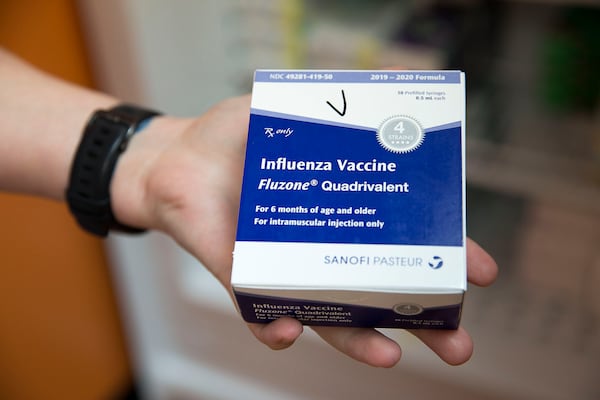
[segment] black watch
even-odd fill
[[[99,236],[105,237],[111,229],[131,233],[139,233],[145,230],[124,225],[118,222],[114,217],[111,206],[110,183],[116,164],[120,155],[126,148],[130,139],[136,131],[140,129],[147,120],[161,113],[131,105],[123,104],[107,110],[99,110],[94,113],[86,125],[72,164],[69,183],[66,193],[66,199],[70,210],[81,227],[87,231]]]

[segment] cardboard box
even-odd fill
[[[266,323],[283,316],[292,316],[307,325],[454,329],[458,327],[466,285],[464,140],[465,130],[465,76],[459,71],[257,70],[255,75],[237,235],[235,244],[232,283],[239,310],[246,321]]]

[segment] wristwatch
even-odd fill
[[[139,233],[145,230],[120,224],[114,217],[111,206],[110,185],[113,173],[119,157],[126,149],[129,141],[134,134],[143,128],[148,121],[153,117],[161,114],[155,111],[128,104],[122,104],[108,110],[98,110],[93,113],[85,128],[71,167],[70,179],[66,192],[66,199],[70,210],[81,227],[91,233],[105,238],[110,230],[114,230],[131,233]]]

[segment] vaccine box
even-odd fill
[[[466,285],[465,214],[465,74],[459,71],[259,70],[255,73],[237,233],[231,281],[239,311],[247,322],[266,323],[284,316],[292,317],[307,325],[367,327],[456,329],[459,324]]]

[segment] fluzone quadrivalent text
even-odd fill
[[[358,181],[346,182],[336,182],[329,180],[323,180],[320,185],[321,190],[328,192],[368,192],[391,193],[409,193],[409,182],[393,183],[385,181],[377,182]],[[270,178],[261,178],[258,183],[257,189],[268,191],[307,191],[312,187],[316,186],[313,181],[277,181]]]

